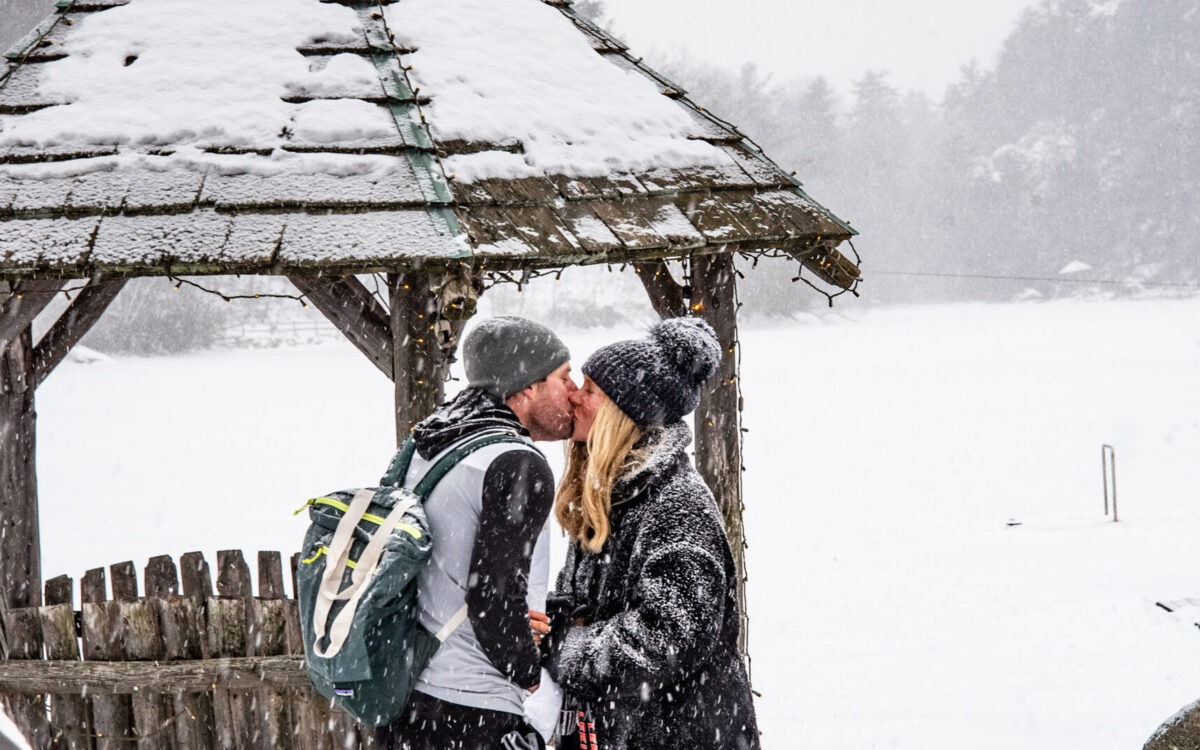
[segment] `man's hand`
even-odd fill
[[[529,612],[530,625],[534,641],[540,646],[543,636],[550,632],[549,617],[545,613],[530,609]]]

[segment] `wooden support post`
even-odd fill
[[[89,286],[34,349],[31,323],[67,284],[66,280],[29,280],[0,286],[0,597],[9,608],[38,606],[41,602],[40,537],[37,500],[35,455],[36,417],[33,400],[36,388],[97,319],[123,285],[123,280]]]
[[[716,373],[702,392],[700,405],[696,413],[696,456],[697,468],[714,494],[721,510],[738,577],[737,587],[741,616],[739,647],[745,657],[748,622],[745,591],[745,544],[742,514],[740,404],[736,350],[737,337],[736,282],[732,254],[721,254],[695,257],[692,261],[693,310],[715,329],[722,348],[723,357]]]
[[[444,385],[450,361],[441,351],[433,328],[437,309],[437,298],[431,290],[429,274],[420,270],[389,275],[393,363],[397,435],[398,445],[408,436],[412,426],[429,414],[444,401]]]
[[[675,281],[671,275],[666,261],[659,259],[634,263],[634,268],[647,292],[652,306],[662,319],[681,317],[687,314],[688,308],[684,287]]]
[[[0,422],[0,598],[9,610],[38,606],[41,602],[40,546],[35,457],[36,415],[34,409],[35,392],[31,325],[27,323],[23,331],[9,342],[0,342]]]

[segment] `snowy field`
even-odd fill
[[[1200,300],[945,306],[864,311],[848,304],[826,315],[743,332],[751,633],[750,644],[765,748],[1137,749],[1159,722],[1200,695],[1200,607],[1168,614],[1154,603],[1200,596]],[[39,391],[39,460],[45,577],[133,559],[141,568],[150,555],[237,548],[295,550],[306,523],[291,512],[316,493],[377,482],[394,446],[391,386],[349,343],[308,348],[223,352],[163,358],[63,364]],[[1121,522],[1103,517],[1100,444],[1116,446]],[[636,331],[566,332],[577,363],[599,345]]]

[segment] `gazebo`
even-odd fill
[[[9,612],[42,605],[35,449],[35,392],[132,277],[236,274],[285,276],[394,384],[397,436],[441,402],[451,354],[486,277],[517,281],[575,264],[617,263],[633,265],[660,316],[701,315],[717,329],[727,355],[696,416],[696,462],[721,504],[735,556],[742,565],[741,441],[734,254],[787,254],[832,291],[856,289],[859,267],[838,250],[856,231],[820,205],[734,126],[708,111],[561,0],[407,0],[400,2],[297,0],[60,0],[57,11],[7,54],[0,79],[0,606]],[[32,323],[57,294],[72,294],[68,309],[35,341]],[[385,272],[389,285],[386,307],[355,276]]]

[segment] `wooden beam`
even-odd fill
[[[34,386],[38,387],[94,325],[129,280],[124,278],[90,283],[81,290],[68,308],[42,337],[34,351]]]
[[[35,426],[32,327],[26,322],[23,332],[9,342],[0,342],[0,597],[9,610],[41,605],[40,546],[35,458]]]
[[[392,331],[387,312],[356,278],[349,276],[341,278],[312,276],[290,275],[289,280],[306,297],[389,379],[393,379]]]
[[[801,263],[827,284],[843,289],[849,289],[861,276],[861,271],[856,264],[840,252],[833,241],[826,241],[804,249],[791,249],[785,250],[790,256]]]
[[[0,346],[4,346],[23,333],[41,311],[50,304],[56,294],[68,285],[68,280],[48,279],[46,280],[24,280],[12,283],[5,282],[0,285]]]
[[[391,311],[391,329],[394,335],[393,356],[397,437],[398,445],[406,438],[415,424],[428,415],[444,401],[444,384],[450,363],[449,358],[441,351],[434,328],[437,311],[437,298],[431,288],[430,274],[422,271],[409,271],[389,276]]]
[[[214,687],[234,690],[262,688],[312,690],[301,654],[266,657],[241,657],[171,662],[137,661],[6,661],[0,673],[0,694],[111,695],[132,695],[142,692],[204,692]]]
[[[714,328],[722,348],[723,357],[716,373],[702,392],[700,405],[696,413],[696,466],[714,494],[722,513],[738,577],[737,586],[741,617],[739,647],[745,656],[748,621],[745,591],[745,542],[742,513],[740,395],[737,381],[739,377],[736,349],[738,339],[734,261],[732,253],[692,258],[693,310]]]
[[[648,294],[651,304],[660,317],[664,319],[684,316],[688,313],[684,287],[674,280],[670,273],[667,262],[661,258],[649,261],[634,263],[633,266]]]

